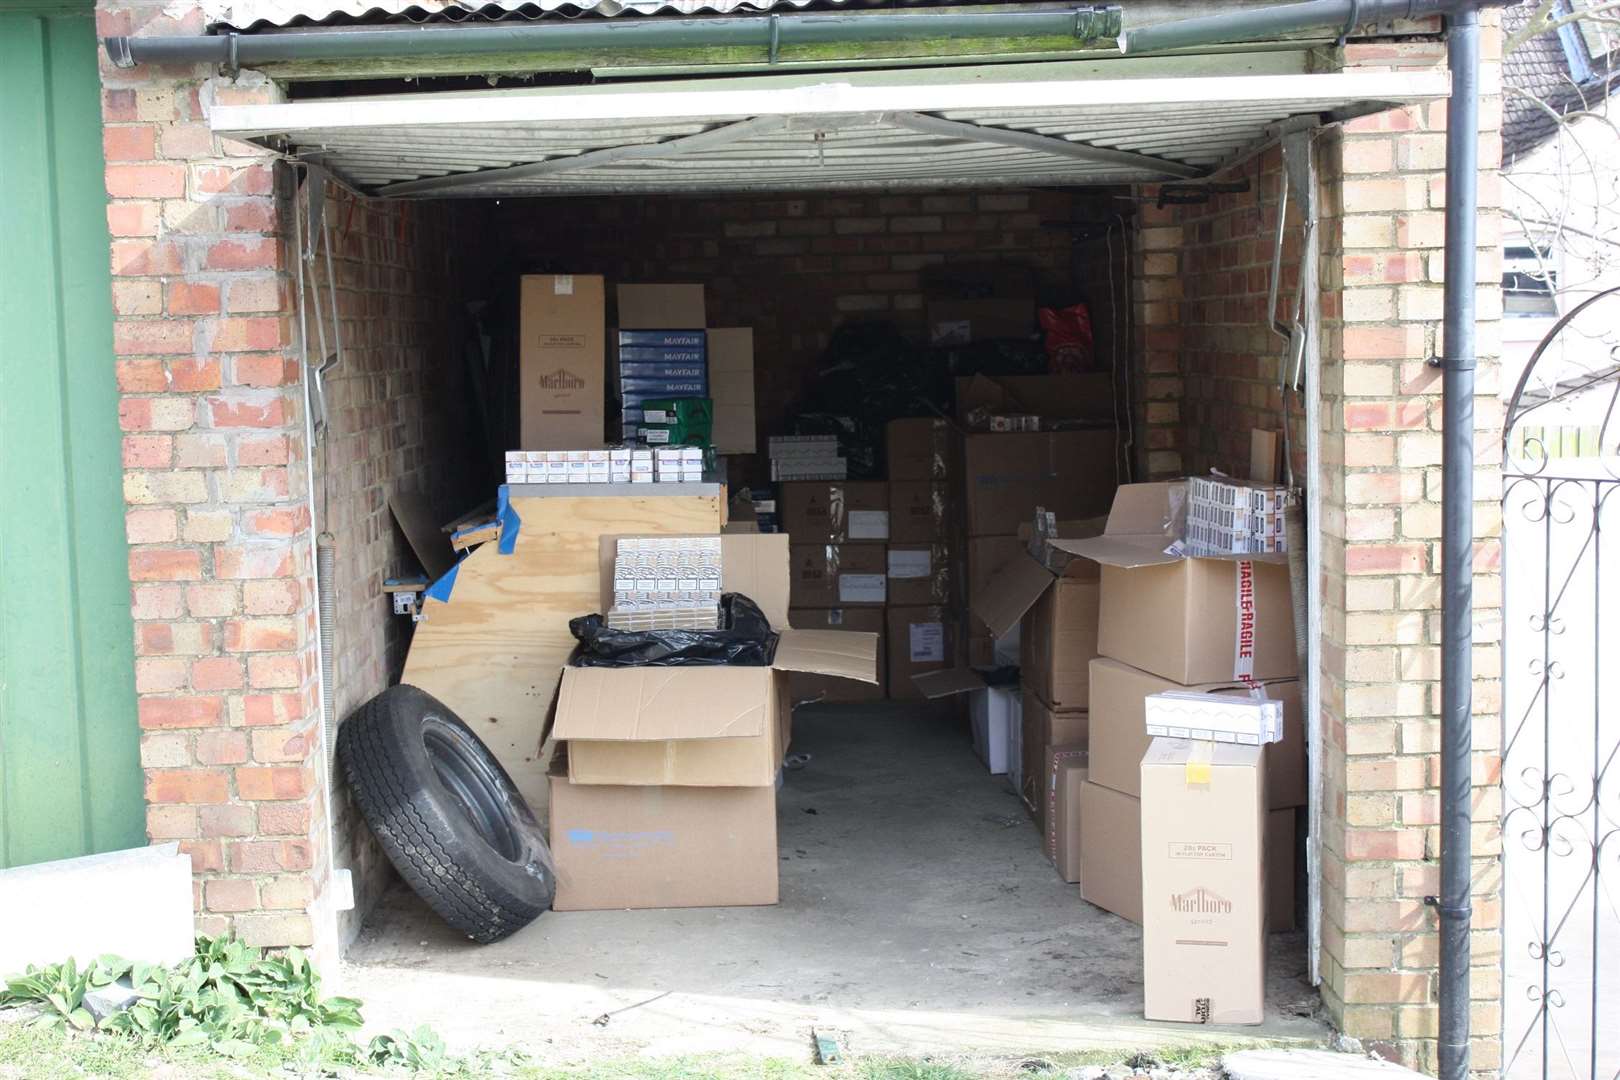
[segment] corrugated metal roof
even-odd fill
[[[674,81],[664,83],[407,95],[214,108],[210,122],[217,133],[262,140],[326,167],[359,189],[394,196],[500,196],[838,188],[1112,184],[1198,175],[1244,154],[1288,118],[1432,100],[1446,96],[1446,76],[1435,72],[1186,77],[1085,78],[1087,64],[1056,63],[905,72]],[[1155,61],[1118,61],[1109,70],[1124,74],[1157,70],[1131,66]]]
[[[856,6],[896,6],[892,1],[876,5],[869,0],[209,0],[204,6],[211,27],[246,31],[320,24],[397,21],[410,22],[459,22],[589,16],[717,15]]]

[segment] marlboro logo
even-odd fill
[[[1186,914],[1232,914],[1233,906],[1231,902],[1202,887],[1199,887],[1184,893],[1172,894],[1170,900],[1172,910]]]
[[[585,389],[587,381],[564,368],[559,368],[553,372],[539,376],[537,381],[540,388],[555,391]]]

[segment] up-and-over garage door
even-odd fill
[[[215,132],[264,143],[321,165],[360,191],[386,196],[511,196],[842,188],[1109,184],[1199,179],[1293,124],[1328,121],[1447,96],[1444,72],[1214,75],[1171,75],[1124,60],[691,80],[317,100],[270,105],[216,106],[210,116]]]

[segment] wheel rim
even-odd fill
[[[517,837],[510,823],[503,786],[490,764],[474,747],[465,732],[435,715],[424,719],[423,730],[424,746],[438,779],[486,844],[508,861],[517,862],[519,852]]]

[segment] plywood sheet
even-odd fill
[[[574,644],[568,620],[600,610],[599,541],[605,535],[717,534],[723,521],[720,496],[513,497],[511,505],[521,522],[513,554],[503,556],[494,543],[473,550],[459,565],[448,602],[425,597],[402,680],[425,690],[453,710],[486,742],[533,807],[547,796],[540,740],[562,667]]]

